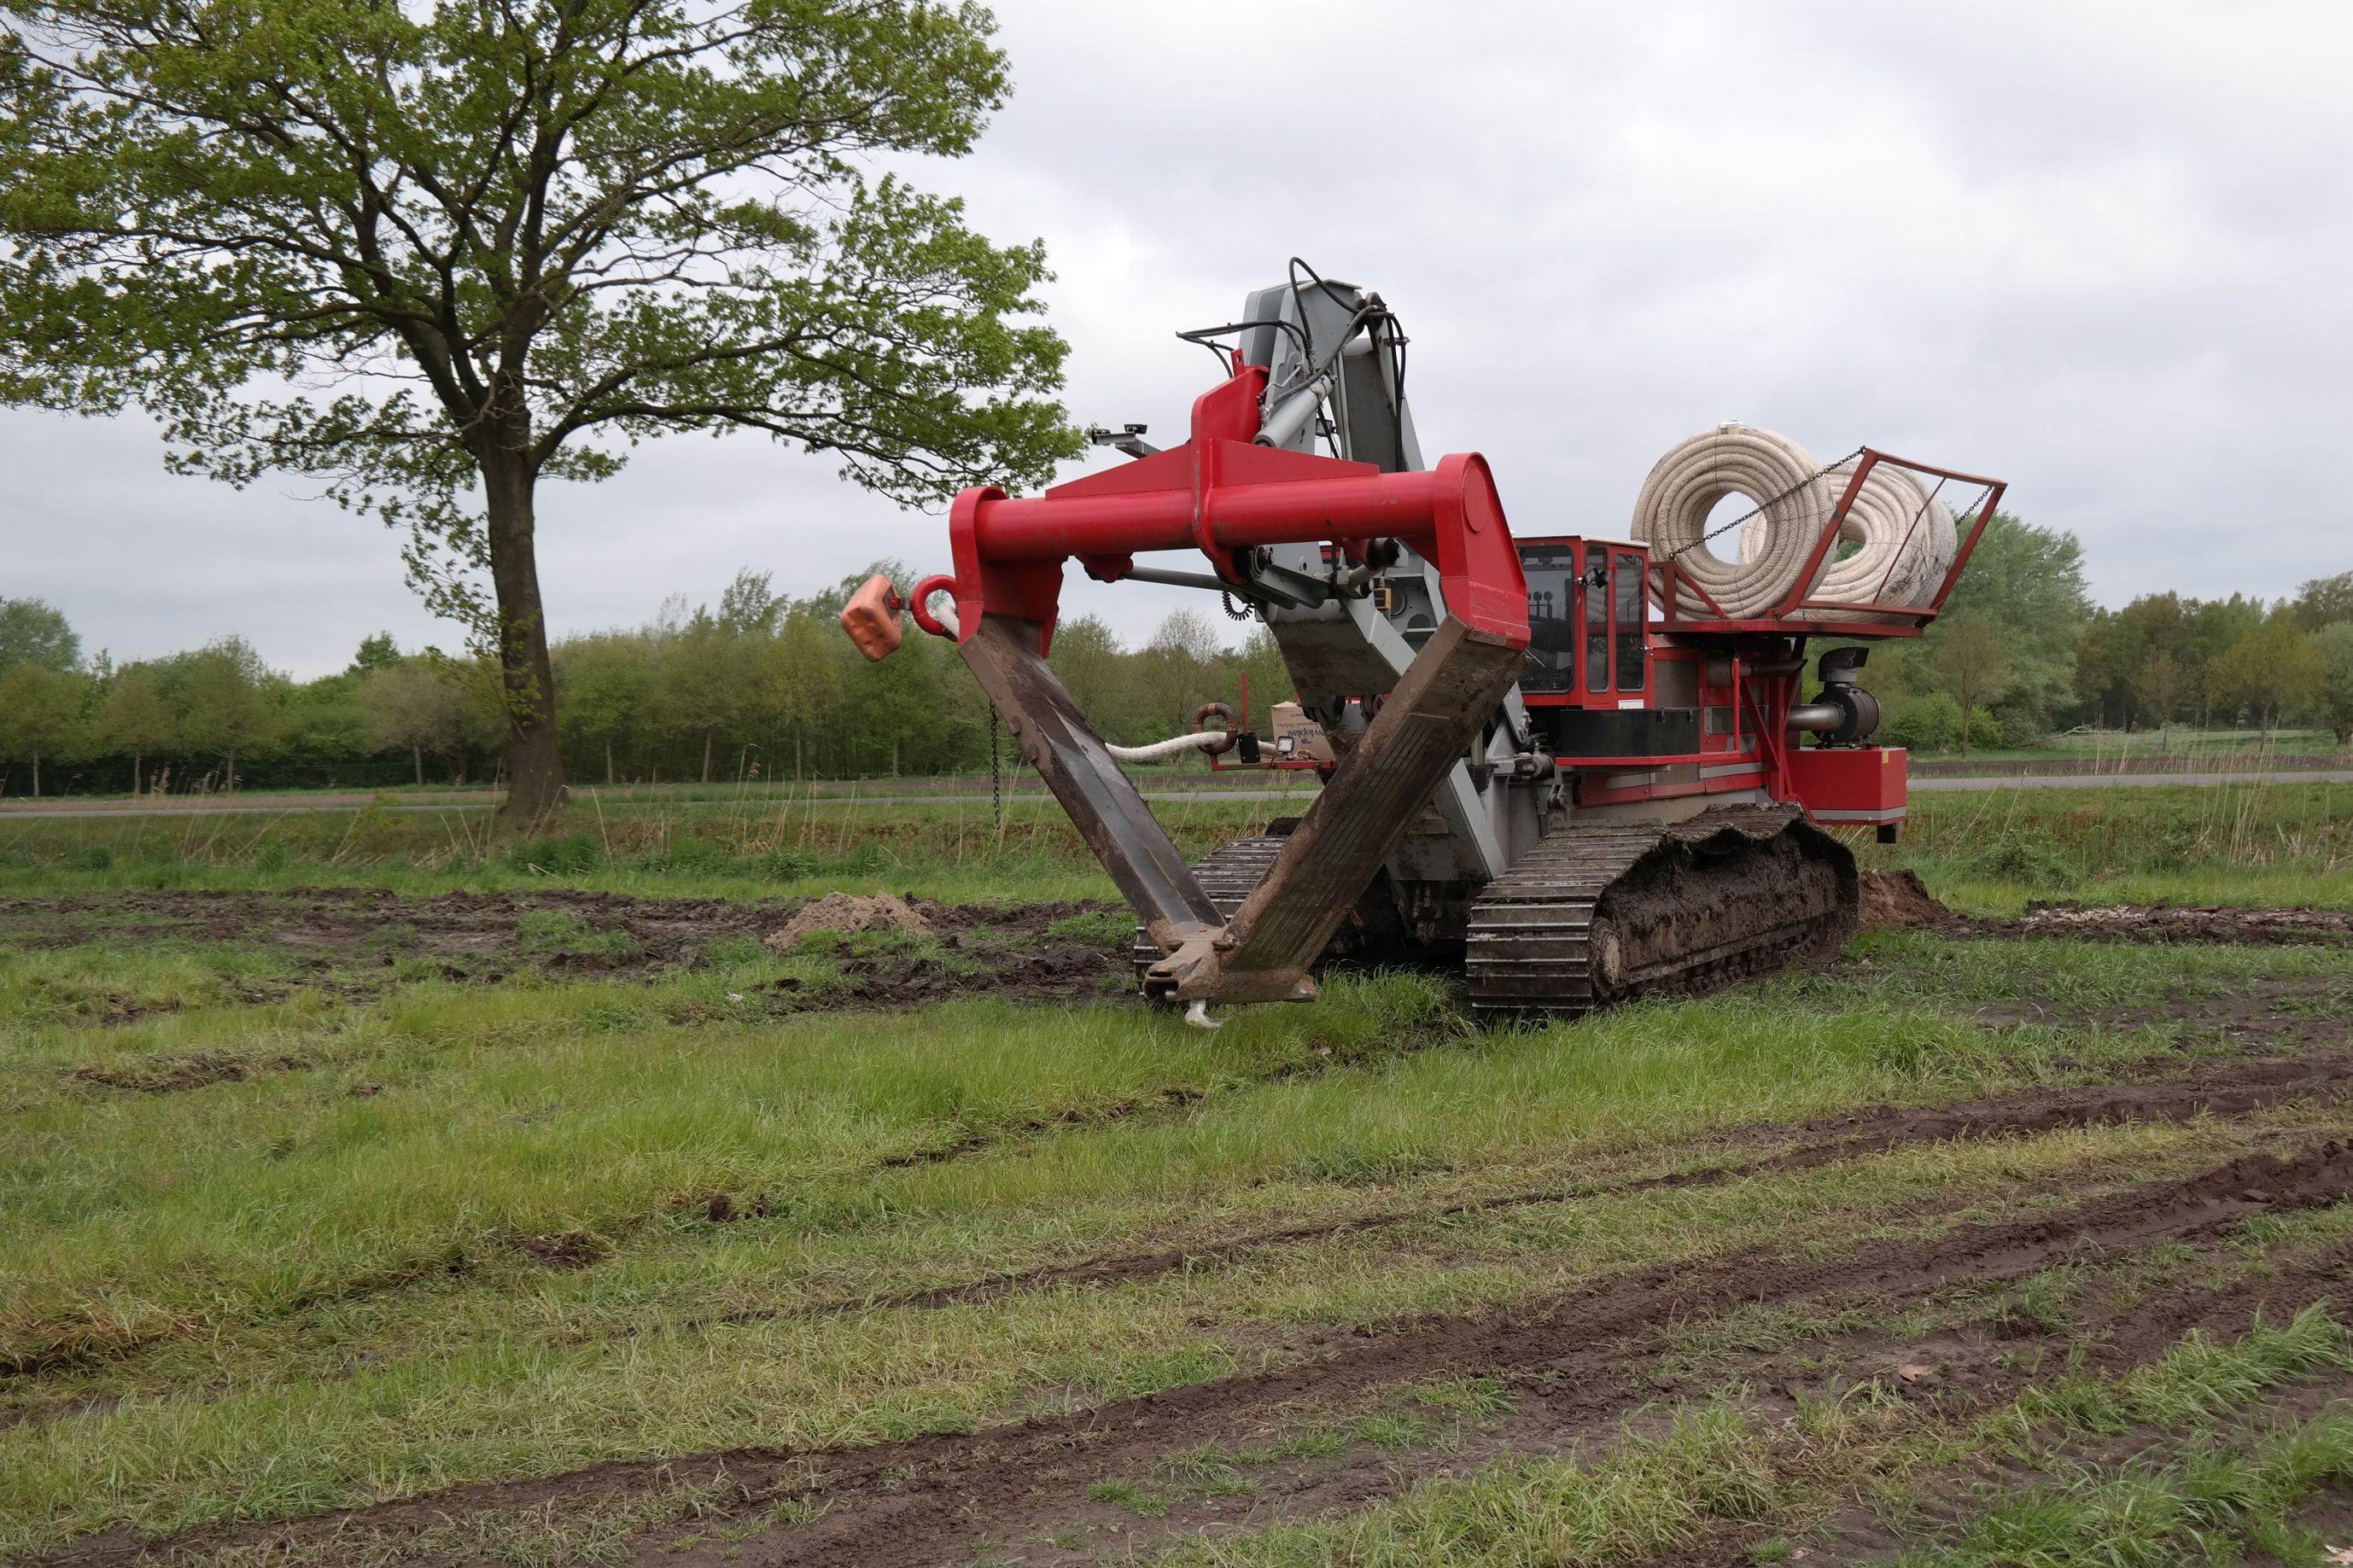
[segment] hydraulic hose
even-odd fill
[[[1230,738],[1224,731],[1206,730],[1185,734],[1139,747],[1125,747],[1106,742],[1106,749],[1114,759],[1123,763],[1137,763],[1161,762],[1192,750],[1218,750],[1229,743]]]

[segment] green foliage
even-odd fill
[[[2046,718],[2068,705],[2074,697],[2078,645],[2094,611],[2085,583],[2080,545],[2072,533],[2034,526],[2007,512],[1998,512],[1989,522],[1940,618],[1926,633],[1922,650],[1932,671],[1940,668],[1939,644],[1963,627],[1984,624],[1998,632],[2007,679],[2000,682],[2006,702]]]
[[[363,639],[346,673],[355,675],[397,667],[403,660],[392,633],[387,631],[371,635]]]
[[[1940,690],[1905,699],[1883,725],[1877,738],[1886,744],[1905,746],[1923,754],[1964,749],[1960,703],[1950,694]],[[1990,748],[2006,743],[2002,720],[1981,707],[1971,713],[1966,737],[1969,747]]]
[[[30,761],[33,795],[40,795],[40,772],[43,762],[72,753],[84,735],[82,710],[86,679],[78,674],[28,659],[0,674],[0,757]]]
[[[2085,631],[2077,677],[2078,697],[2095,717],[2107,724],[2233,721],[2242,718],[2264,726],[2304,714],[2326,719],[2327,687],[2326,653],[2311,637],[2352,618],[2353,573],[2306,583],[2296,600],[2272,606],[2241,595],[2206,602],[2170,593],[2141,596],[2117,611],[2098,611]],[[2306,653],[2289,647],[2299,632],[2306,635]]]
[[[2000,839],[1971,854],[1966,862],[1972,874],[1994,881],[2018,883],[2038,893],[2068,892],[2081,887],[2084,878],[2081,868],[2040,841],[2024,837]]]
[[[477,673],[469,667],[413,658],[374,668],[360,679],[358,705],[368,750],[406,752],[413,762],[416,783],[424,784],[424,758],[461,759],[469,751],[488,748],[497,738],[497,726],[489,704],[467,689],[468,676]]]
[[[2334,623],[2309,636],[2308,644],[2317,661],[2319,672],[2316,693],[2311,704],[2313,717],[2330,730],[2340,745],[2353,743],[2353,619]]]
[[[0,673],[27,662],[59,673],[75,668],[80,660],[79,641],[63,614],[41,600],[31,598],[0,598]]]
[[[2212,660],[2207,673],[2207,694],[2221,715],[2243,712],[2264,729],[2275,727],[2284,716],[2306,710],[2320,697],[2327,675],[2321,653],[2285,613],[2279,613],[2239,637]]]
[[[224,786],[234,789],[237,757],[262,752],[282,733],[281,713],[269,691],[269,674],[250,645],[233,636],[206,647],[187,659],[179,684],[181,740],[193,751],[221,759]]]
[[[939,500],[967,482],[1037,483],[1083,444],[1054,401],[1066,345],[1039,321],[1043,247],[994,245],[967,227],[963,207],[867,168],[965,154],[1009,89],[985,9],[892,0],[700,10],[678,1],[356,7],[341,0],[262,0],[230,14],[64,2],[11,6],[15,30],[0,77],[0,399],[90,413],[141,406],[162,420],[173,468],[244,486],[274,470],[311,475],[335,502],[406,530],[410,581],[500,659],[537,810],[559,782],[532,739],[554,721],[533,542],[538,480],[605,479],[639,441],[672,431],[749,429],[839,459],[845,478],[910,504]]]
[[[575,832],[566,836],[517,843],[508,850],[508,863],[517,870],[559,876],[577,876],[595,869],[604,858],[596,840],[586,832]]]
[[[2305,631],[2318,631],[2333,624],[2353,621],[2353,570],[2302,583],[2290,608],[2298,626]]]

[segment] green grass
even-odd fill
[[[207,887],[270,890],[304,886],[384,886],[417,894],[567,885],[628,893],[798,896],[835,889],[914,891],[958,902],[993,897],[1114,899],[1112,886],[1050,799],[1014,800],[1000,829],[985,798],[938,804],[839,800],[801,795],[577,801],[527,841],[499,840],[488,811],[406,815],[381,809],[255,817],[0,821],[0,895]],[[2306,903],[2353,908],[2353,785],[2244,784],[2100,790],[2015,789],[1915,796],[1902,843],[1893,849],[1857,840],[1866,864],[1917,868],[1938,893],[1979,912],[2009,912],[2036,896],[2137,902]],[[1154,807],[1182,850],[1198,855],[1297,806],[1205,795]]]
[[[1755,1563],[1790,1562],[1800,1549],[1791,1536],[1828,1517],[1846,1497],[1964,1466],[1989,1435],[2063,1436],[2024,1403],[1995,1413],[1972,1430],[1947,1428],[1926,1407],[1868,1394],[1804,1405],[1787,1425],[1767,1425],[1730,1393],[1678,1413],[1663,1432],[1629,1430],[1601,1453],[1506,1459],[1460,1477],[1440,1477],[1353,1514],[1181,1542],[1155,1555],[1155,1568],[1514,1568],[1650,1561],[1747,1534]],[[2211,1425],[2270,1389],[2346,1362],[2345,1331],[2318,1306],[2225,1347],[2195,1342],[2104,1389],[2125,1408],[2161,1384],[2181,1396],[2152,1420],[2184,1448],[2180,1459],[2096,1469],[2046,1459],[2060,1474],[2047,1484],[1984,1489],[1976,1512],[1944,1541],[1921,1544],[1901,1560],[1910,1568],[2082,1568],[2238,1562],[2244,1550],[2296,1552],[2283,1561],[2316,1562],[2289,1524],[2286,1512],[2322,1484],[2353,1474],[2353,1417],[2335,1412],[2252,1442],[2216,1437]]]
[[[1694,1260],[1754,1244],[1831,1253],[1854,1236],[2006,1211],[2023,1186],[2084,1192],[2199,1166],[2284,1130],[2335,1129],[2326,1110],[2284,1110],[2208,1127],[2105,1126],[2018,1142],[1931,1146],[1735,1183],[1626,1194],[1595,1186],[1771,1152],[1715,1142],[1732,1127],[2081,1079],[2207,1046],[2144,1005],[2290,984],[2321,1005],[2353,992],[2353,952],[1866,938],[1839,974],[1794,974],[1706,1001],[1641,1005],[1569,1026],[1476,1028],[1431,975],[1335,973],[1314,1006],[1234,1010],[1215,1035],[1132,1005],[1025,1007],[973,998],[908,1013],[776,1016],[761,989],[788,977],[820,997],[851,959],[914,955],[978,973],[988,953],[902,936],[816,941],[784,955],[741,936],[711,942],[676,969],[607,981],[522,963],[498,987],[445,979],[412,925],[389,918],[363,944],[371,989],[265,938],[156,935],[104,900],[111,889],[383,883],[413,892],[558,885],[703,895],[885,889],[952,898],[1107,895],[1060,819],[1025,803],[1002,836],[979,807],[828,807],[785,818],[719,801],[581,810],[521,849],[483,844],[462,824],[389,816],[153,828],[0,823],[0,893],[96,895],[92,908],[34,912],[97,937],[79,948],[0,943],[0,1353],[26,1370],[0,1383],[0,1555],[123,1524],[151,1534],[218,1518],[270,1519],[613,1458],[883,1440],[1132,1396],[1266,1366],[1335,1327],[1518,1303],[1615,1269]],[[1133,1485],[1153,1498],[1248,1490],[1254,1464],[1356,1448],[1403,1455],[1500,1414],[1504,1391],[1470,1378]],[[1403,1214],[1404,1222],[1261,1247],[1110,1289],[1055,1288],[930,1309],[856,1304],[1110,1254],[1222,1247],[1268,1231]],[[549,909],[522,918],[523,957],[626,956],[627,934]],[[2055,854],[2101,855],[2104,834],[2035,806],[1977,820],[1989,843],[2046,829]],[[2264,830],[2307,836],[2232,876],[2328,879],[2307,852],[2327,836],[2274,799]],[[1196,849],[1256,825],[1272,807],[1220,801],[1170,813]],[[1622,1500],[1737,1436],[1704,1411]],[[2021,1289],[2010,1309],[2048,1328],[2076,1307],[2058,1275]],[[1119,946],[1127,919],[1098,911],[1058,922],[1056,940]],[[575,1550],[552,1524],[520,1522],[502,1554]],[[2200,834],[2204,808],[2156,803],[2140,820],[2156,838],[2175,816]],[[2255,1247],[2319,1236],[2300,1218],[2243,1237]],[[1715,1349],[1806,1328],[1730,1323]],[[2226,835],[2164,875],[2211,877]],[[690,1499],[627,1514],[631,1529],[702,1507]],[[1483,1199],[1533,1193],[1561,1197],[1479,1210]],[[1985,1006],[2042,1021],[1988,1026]]]
[[[2353,1413],[2332,1412],[2253,1440],[2193,1440],[2179,1457],[2144,1457],[2128,1465],[2064,1467],[2050,1479],[2024,1489],[1984,1488],[1971,1500],[1973,1511],[1941,1541],[1908,1550],[1896,1559],[1897,1568],[2137,1568],[2203,1563],[2232,1568],[2254,1557],[2285,1565],[2327,1563],[2322,1539],[2296,1526],[2293,1511],[2317,1489],[2353,1479]]]
[[[2195,757],[2224,763],[2258,764],[2276,756],[2337,756],[2343,752],[2333,732],[2326,730],[2201,730],[2178,725],[2152,731],[2053,734],[2036,746],[1972,748],[1969,760],[1985,762],[2059,759],[2089,759],[2105,763],[2152,757]],[[1915,753],[1940,761],[1960,761],[1957,746],[1951,751]]]
[[[477,1478],[746,1444],[827,1444],[964,1428],[1041,1395],[1084,1405],[1247,1367],[1270,1330],[1495,1305],[1605,1271],[1778,1237],[1817,1242],[1928,1198],[1947,1205],[2061,1170],[2078,1186],[2211,1160],[2214,1131],[2119,1127],[2011,1145],[1945,1146],[1721,1187],[1587,1198],[1293,1247],[1110,1292],[1057,1292],[974,1307],[798,1319],[795,1307],[975,1278],[1001,1268],[1167,1243],[1173,1215],[1197,1238],[1590,1177],[1729,1121],[1977,1090],[2052,1071],[2047,1053],[2083,1049],[2064,1035],[1981,1037],[1930,1016],[1955,1048],[1922,1052],[1903,1016],[1816,1016],[1747,999],[1635,1010],[1576,1031],[1463,1037],[1399,1057],[1394,1029],[1428,1001],[1403,980],[1341,987],[1314,1013],[1254,1013],[1215,1036],[1117,1024],[1118,1051],[1059,1016],[976,1005],[860,1024],[854,1052],[818,1019],[770,1037],[703,1029],[689,1038],[584,1018],[582,987],[447,999],[417,991],[386,1011],[382,1094],[354,1101],[334,1073],[316,1070],[159,1097],[61,1097],[7,1186],[7,1217],[40,1244],[9,1261],[5,1298],[18,1339],[152,1337],[145,1351],[48,1378],[43,1397],[126,1400],[0,1432],[0,1513],[24,1541],[127,1519],[161,1530],[227,1512],[266,1518]],[[1208,1092],[1176,1113],[1068,1121],[1061,1110],[1117,1103],[1156,1079]],[[716,1226],[671,1201],[716,1189],[765,1194],[769,1217]],[[606,1260],[550,1272],[507,1237],[587,1236]],[[943,1163],[881,1168],[879,1159],[997,1128],[1013,1140]]]

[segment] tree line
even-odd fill
[[[2032,746],[2058,730],[2080,727],[2131,731],[2185,724],[2204,728],[2309,726],[2332,731],[2339,744],[2353,742],[2353,571],[2306,581],[2295,595],[2272,602],[2243,595],[2203,601],[2172,593],[2144,595],[2116,610],[2094,605],[2085,584],[2080,543],[2073,536],[2002,513],[1991,519],[1942,614],[1920,639],[1883,643],[1873,651],[1866,681],[1883,700],[1883,741],[1933,751]]]
[[[2280,602],[2146,595],[2116,610],[2091,603],[2075,539],[2005,514],[1994,518],[1941,617],[1923,638],[1876,642],[1865,677],[1888,715],[1881,738],[1927,751],[2031,745],[2059,728],[2315,724],[2353,742],[2353,572],[2311,581]],[[250,644],[234,636],[185,654],[117,665],[102,652],[87,660],[66,616],[36,600],[0,600],[0,792],[226,791],[245,785],[499,783],[508,739],[501,673],[493,658],[400,651],[387,634],[365,638],[343,671],[301,682],[270,670]],[[563,763],[574,779],[611,784],[933,775],[984,769],[990,756],[989,705],[949,644],[911,632],[898,656],[870,665],[840,635],[836,617],[861,575],[798,599],[775,591],[769,576],[745,570],[702,605],[673,597],[647,625],[557,639],[550,649]],[[1262,626],[1174,612],[1141,647],[1130,647],[1100,618],[1079,616],[1058,627],[1050,662],[1103,734],[1136,745],[1187,731],[1202,703],[1238,700],[1246,677],[1256,720],[1292,689],[1278,651]]]
[[[117,664],[102,652],[87,660],[66,616],[37,600],[0,602],[0,793],[227,792],[245,786],[500,783],[507,737],[500,671],[492,659],[399,650],[389,634],[364,638],[346,669],[301,682],[269,668],[248,643],[236,637],[168,658]],[[869,664],[839,632],[838,615],[863,574],[802,599],[775,593],[767,575],[744,571],[703,605],[673,598],[647,625],[558,639],[551,648],[565,763],[575,779],[617,784],[864,777],[976,772],[989,764],[989,706],[951,645],[912,632],[896,657]],[[1059,626],[1050,661],[1111,741],[1134,745],[1188,731],[1201,703],[1235,700],[1246,673],[1256,710],[1290,694],[1279,656],[1262,626],[1230,647],[1201,613],[1177,610],[1132,649],[1101,619],[1082,616]],[[1006,737],[1000,750],[1008,768],[1018,753]]]

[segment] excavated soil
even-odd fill
[[[1858,873],[1860,901],[1860,924],[1863,929],[1888,928],[1939,927],[1956,923],[1959,917],[1930,894],[1915,872],[1908,870],[1882,871],[1866,869]]]
[[[2146,1272],[2132,1291],[2092,1292],[2075,1352],[2097,1369],[2144,1363],[2192,1327],[2230,1333],[2345,1289],[2347,1253],[2234,1273],[2227,1235],[2250,1215],[2292,1212],[2353,1199],[2353,1151],[2325,1142],[2284,1155],[2259,1154],[2042,1212],[1955,1224],[1935,1234],[1862,1239],[1841,1257],[1811,1259],[1766,1248],[1604,1277],[1573,1291],[1503,1312],[1436,1315],[1362,1329],[1313,1331],[1282,1347],[1284,1365],[1103,1405],[955,1435],[829,1451],[739,1450],[654,1463],[617,1462],[546,1479],[486,1485],[289,1523],[207,1527],[161,1543],[97,1537],[47,1561],[85,1568],[309,1548],[370,1555],[455,1517],[533,1510],[561,1518],[660,1486],[727,1480],[750,1533],[661,1527],[637,1539],[631,1561],[922,1568],[993,1552],[995,1562],[1077,1561],[1076,1530],[1118,1524],[1115,1551],[1136,1550],[1155,1536],[1356,1505],[1394,1491],[1436,1465],[1457,1468],[1501,1452],[1549,1451],[1596,1439],[1683,1384],[1666,1352],[1691,1325],[1745,1307],[1917,1302],[1959,1286],[1994,1287],[2064,1261],[2122,1267],[2159,1241],[2201,1248],[2211,1265]],[[1184,1497],[1164,1519],[1142,1520],[1092,1494],[1106,1482],[1137,1482],[1163,1460],[1208,1445],[1257,1443],[1419,1382],[1465,1373],[1502,1379],[1518,1398],[1508,1421],[1443,1454],[1403,1455],[1356,1444],[1335,1457],[1288,1460],[1256,1473],[1261,1489],[1244,1503]],[[1876,1381],[1894,1395],[1968,1404],[2015,1393],[2043,1358],[2018,1352],[2038,1330],[1997,1316],[1904,1342],[1862,1331],[1700,1374],[1694,1394],[1736,1373],[1767,1410],[1794,1411],[1798,1398]],[[760,1526],[759,1520],[788,1503],[809,1523]]]
[[[933,927],[923,915],[906,900],[888,893],[864,896],[832,891],[812,901],[795,912],[783,925],[764,939],[766,945],[778,951],[789,951],[806,937],[819,931],[844,934],[892,931],[928,934]]]

